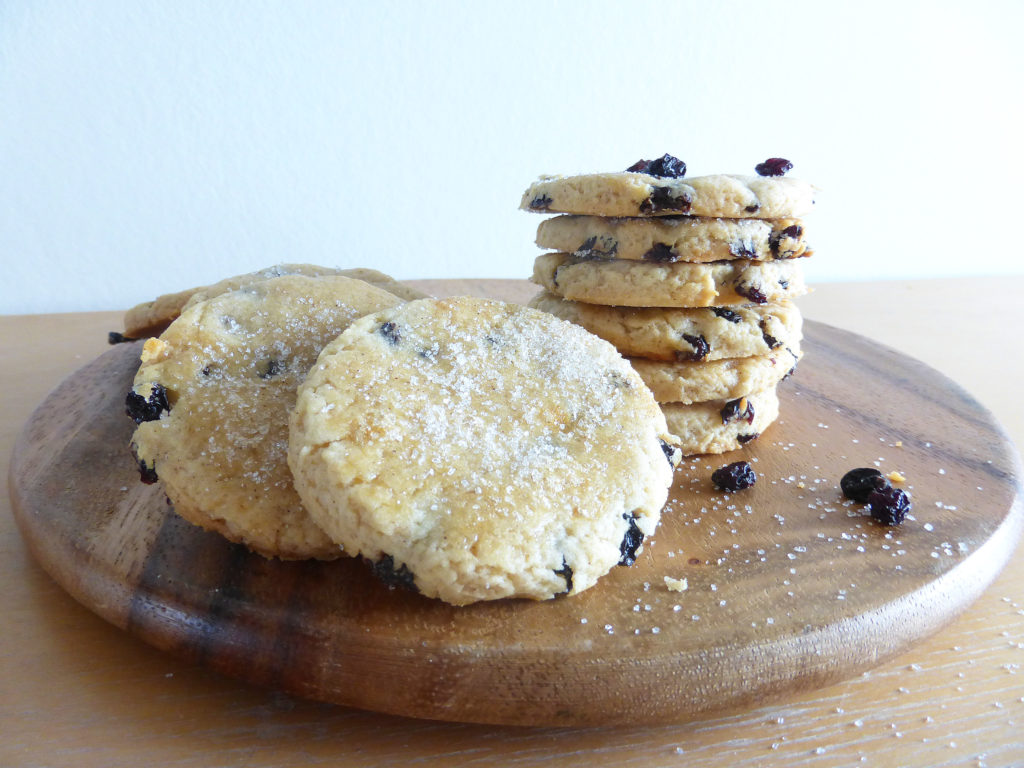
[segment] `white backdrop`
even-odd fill
[[[785,156],[823,191],[807,229],[818,254],[804,264],[810,281],[1022,273],[1024,245],[1015,233],[1024,167],[1021,112],[1024,93],[1024,4],[1018,0],[957,2],[566,2],[523,0],[492,2],[129,1],[5,0],[0,7],[0,313],[123,308],[160,293],[285,261],[374,267],[398,277],[528,277],[538,216],[517,210],[521,192],[538,174],[621,170],[636,160],[669,152],[686,160],[690,173],[747,172],[768,156]]]

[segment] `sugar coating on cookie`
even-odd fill
[[[297,389],[322,348],[359,317],[402,302],[398,297],[359,280],[331,275],[322,277],[286,276],[263,280],[191,305],[159,338],[147,340],[129,400],[129,410],[139,423],[131,444],[146,471],[157,475],[177,513],[192,523],[213,530],[264,555],[285,558],[332,558],[341,551],[307,514],[293,486],[287,464],[288,420]],[[145,407],[156,402],[165,407]]]
[[[524,210],[543,213],[552,212],[612,217],[679,215],[731,218],[798,218],[810,213],[814,206],[816,189],[807,182],[788,177],[766,177],[722,174],[685,178],[667,178],[629,171],[565,176],[542,176],[523,193],[520,206]]]
[[[582,258],[627,259],[662,263],[680,261],[701,263],[739,258],[755,260],[769,260],[810,256],[812,252],[805,240],[805,226],[802,221],[794,219],[731,219],[685,216],[641,217],[607,217],[576,215],[561,215],[543,220],[537,228],[536,244],[542,248],[571,253]]]
[[[420,300],[360,319],[324,350],[299,392],[292,419],[289,458],[296,486],[312,516],[345,551],[371,561],[377,574],[453,604],[512,597],[542,599],[585,590],[618,563],[629,564],[658,523],[678,457],[659,408],[637,374],[611,345],[578,327],[538,311],[501,302],[463,297],[445,300]]]

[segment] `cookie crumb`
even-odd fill
[[[676,592],[682,592],[688,590],[688,582],[686,578],[677,579],[669,576],[665,576],[664,581],[669,591]]]
[[[168,344],[161,339],[153,337],[146,340],[144,344],[140,357],[142,363],[148,363],[154,361],[166,351]]]
[[[891,482],[898,483],[902,483],[906,481],[906,477],[896,470],[889,472],[886,476]]]

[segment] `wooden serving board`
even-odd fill
[[[133,427],[122,405],[137,362],[138,344],[113,348],[69,378],[34,412],[17,443],[10,470],[13,508],[24,537],[42,566],[74,597],[107,620],[157,647],[220,672],[299,695],[383,712],[446,720],[554,726],[672,722],[770,701],[855,675],[936,631],[977,598],[1006,562],[1021,534],[1020,459],[991,414],[943,375],[886,347],[832,327],[806,322],[805,362],[780,388],[783,415],[760,439],[738,454],[687,461],[680,469],[658,532],[632,568],[617,568],[586,593],[546,602],[499,601],[460,608],[380,585],[359,561],[285,562],[265,560],[177,518],[159,487],[142,485],[126,448]],[[893,530],[874,523],[860,506],[843,502],[837,482],[848,469],[877,463],[883,471],[901,471],[914,501],[913,518]],[[710,487],[711,470],[737,458],[751,459],[760,476],[756,487],[730,496]],[[686,580],[686,591],[670,591],[664,577]]]

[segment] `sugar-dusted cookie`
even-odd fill
[[[793,178],[732,175],[721,174],[689,178],[656,176],[646,173],[629,171],[565,176],[542,176],[524,192],[520,207],[525,210],[544,213],[555,212],[609,217],[674,215],[685,214],[704,217],[777,219],[802,217],[812,211],[815,199],[815,188],[809,183]]]
[[[536,244],[542,248],[572,253],[579,258],[612,258],[658,262],[708,262],[733,259],[767,260],[810,256],[812,252],[804,239],[805,227],[802,221],[795,219],[731,219],[682,216],[608,218],[596,216],[562,215],[543,220],[537,229]]]
[[[292,484],[286,460],[289,413],[294,404],[296,390],[322,348],[358,317],[402,302],[399,298],[368,283],[340,276],[309,277],[293,275],[269,279],[190,305],[159,338],[148,339],[143,349],[142,362],[127,401],[128,413],[139,423],[131,442],[145,477],[159,479],[178,514],[195,524],[215,531],[262,554],[284,558],[335,558],[341,551],[306,513]]]
[[[212,285],[192,288],[180,292],[162,295],[152,301],[140,304],[128,310],[125,315],[123,336],[132,339],[158,335],[173,321],[190,302],[202,300],[264,280],[289,275],[321,276],[326,275],[339,275],[371,283],[405,300],[425,297],[423,293],[376,270],[365,268],[340,269],[308,264],[279,264],[258,271],[228,278]]]
[[[668,362],[636,358],[629,358],[631,364],[660,403],[677,403],[686,404],[716,400],[734,399],[748,393],[774,387],[794,370],[802,354],[800,348],[780,347],[770,354],[696,362]]]
[[[788,301],[758,305],[722,307],[674,308],[608,306],[567,300],[547,291],[542,291],[529,301],[528,305],[579,325],[613,344],[624,355],[654,360],[688,362],[768,354],[788,346],[794,349],[802,337],[802,317],[797,307]]]
[[[360,319],[325,349],[300,390],[291,425],[289,462],[304,504],[323,529],[350,554],[368,559],[380,577],[454,604],[510,597],[544,599],[589,588],[615,564],[632,564],[643,539],[655,530],[679,456],[657,404],[638,376],[612,346],[576,326],[536,310],[495,301],[467,297],[413,302]]]
[[[685,455],[722,453],[737,449],[756,439],[778,417],[779,403],[776,388],[772,387],[737,398],[689,404],[663,402],[661,406],[670,430],[679,438],[681,448]]]
[[[549,252],[535,258],[532,281],[554,293],[570,300],[606,305],[644,307],[702,307],[775,302],[803,295],[807,290],[798,260],[781,260],[766,262],[735,260],[698,264],[684,262],[658,263],[622,260],[579,259],[567,253]]]

